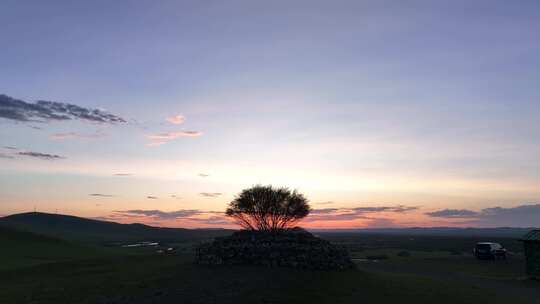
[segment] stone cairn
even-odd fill
[[[212,243],[203,243],[196,248],[196,263],[204,265],[260,265],[270,267],[288,267],[300,269],[327,270],[339,270],[353,268],[353,263],[346,248],[342,246],[338,246],[314,236],[314,235],[300,228],[278,232],[270,232],[242,230],[234,233],[230,236],[216,238]]]

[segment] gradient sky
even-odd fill
[[[259,183],[296,188],[308,197],[315,211],[302,225],[312,227],[491,226],[540,226],[540,2],[534,1],[92,1],[2,1],[0,5],[0,95],[0,156],[0,215],[31,211],[57,212],[127,222],[139,221],[156,225],[189,227],[230,226],[221,213],[239,190]],[[61,120],[42,115],[51,108],[28,109],[38,100],[54,101],[109,113],[126,122],[101,122],[71,113]],[[13,98],[19,102],[16,108],[7,104]]]

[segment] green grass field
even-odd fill
[[[518,250],[505,261],[478,261],[471,256],[467,247],[472,240],[467,237],[447,237],[443,236],[420,238],[416,243],[409,236],[352,234],[346,235],[322,234],[321,236],[349,247],[358,267],[354,270],[329,272],[241,266],[224,266],[214,267],[194,265],[192,247],[196,242],[171,242],[178,250],[172,255],[157,254],[155,248],[121,248],[60,239],[8,228],[0,228],[1,257],[0,278],[0,303],[174,303],[416,303],[501,303],[518,304],[540,303],[540,283],[524,279],[524,258]],[[508,238],[499,241],[510,244],[515,240]],[[377,256],[386,258],[377,260],[369,259]]]
[[[539,286],[513,286],[507,290],[499,290],[499,285],[485,286],[486,281],[476,284],[423,274],[402,272],[387,272],[365,268],[361,264],[357,270],[334,272],[301,271],[288,269],[235,266],[221,267],[204,267],[192,264],[192,256],[128,255],[53,263],[1,271],[0,283],[3,287],[0,292],[0,303],[357,303],[361,301],[369,303],[483,303],[534,303],[538,298],[532,297]],[[529,290],[525,293],[515,293],[516,289]]]

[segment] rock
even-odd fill
[[[241,230],[230,236],[217,238],[212,242],[199,245],[196,249],[196,263],[206,265],[263,265],[269,267],[287,267],[301,269],[332,270],[350,269],[354,267],[346,247],[335,245],[327,241],[323,240],[300,228],[293,229],[273,233],[269,232]]]

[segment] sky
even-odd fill
[[[540,226],[540,38],[540,3],[536,1],[130,1],[3,1],[0,9],[0,216],[29,211],[56,212],[100,219],[176,227],[234,227],[222,212],[240,190],[259,184],[297,189],[309,199],[314,212],[300,224],[312,228],[416,227],[449,226],[463,227]]]

